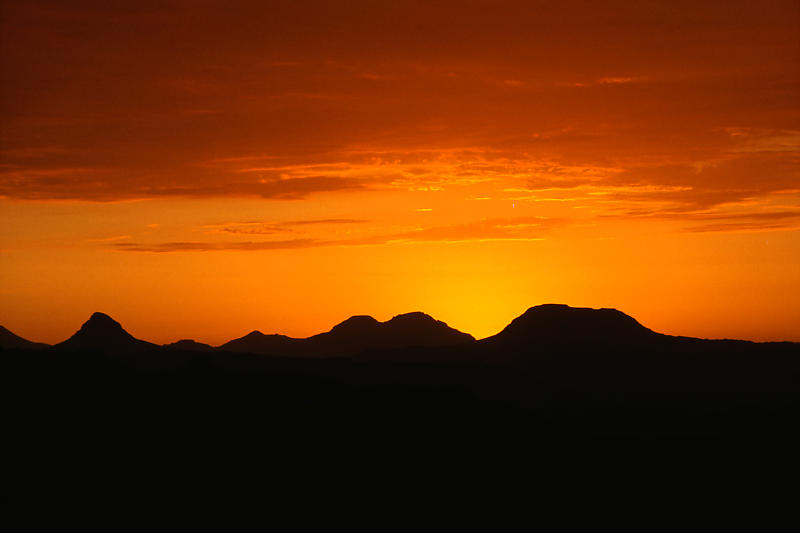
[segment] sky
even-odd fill
[[[526,1],[236,2],[222,1],[53,2],[0,0],[0,324],[28,339],[52,343],[67,339],[94,310],[108,313],[139,338],[163,344],[187,337],[216,345],[255,330],[303,337],[327,330],[353,314],[369,314],[382,321],[404,312],[423,311],[479,338],[494,334],[530,306],[547,303],[619,308],[657,332],[704,337],[800,341],[800,2]]]

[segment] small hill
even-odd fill
[[[204,343],[197,342],[191,339],[183,339],[176,342],[162,345],[163,348],[174,351],[183,351],[206,352],[213,351],[214,347]]]
[[[256,330],[242,337],[230,341],[218,347],[219,350],[231,352],[264,354],[267,355],[292,355],[298,352],[299,344],[303,340],[291,338],[287,336],[276,334],[266,335]]]
[[[27,340],[13,333],[4,327],[0,325],[0,349],[20,349],[39,350],[48,348],[49,344],[40,343]]]

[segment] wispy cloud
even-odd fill
[[[782,231],[788,231],[800,229],[800,205],[791,210],[785,207],[768,205],[760,206],[751,204],[751,210],[746,211],[724,210],[718,209],[695,211],[672,207],[667,207],[659,209],[647,209],[629,210],[613,215],[603,215],[607,218],[640,219],[648,219],[669,220],[691,224],[683,227],[684,231],[696,233],[727,232]],[[753,207],[761,207],[760,211],[752,210]]]
[[[746,128],[738,127],[723,129],[728,133],[735,144],[730,151],[747,153],[760,152],[800,152],[800,131],[796,130],[783,130],[763,128]]]
[[[255,242],[178,242],[150,243],[116,243],[111,246],[117,250],[133,252],[155,252],[153,253],[200,251],[228,251],[235,250],[239,251],[272,250],[306,248],[324,245],[313,239],[292,239],[288,240]]]
[[[362,224],[369,221],[363,219],[341,218],[329,218],[327,219],[307,219],[273,222],[261,221],[230,222],[219,224],[210,224],[202,227],[208,232],[239,234],[264,235],[296,232],[306,227],[319,226],[344,225]]]
[[[637,81],[641,81],[642,78],[632,77],[608,76],[610,77],[602,77],[595,82],[602,85],[625,84],[630,83]]]
[[[339,246],[368,246],[395,243],[430,242],[448,242],[452,243],[478,241],[511,240],[542,240],[554,227],[566,224],[566,220],[537,217],[517,217],[488,219],[464,224],[423,228],[402,232],[344,239],[323,239],[307,238],[236,242],[202,242],[198,241],[143,243],[111,243],[109,247],[118,251],[163,253],[168,252],[230,251],[260,251]],[[231,233],[256,234],[258,231],[231,231]]]
[[[760,220],[747,220],[739,222],[727,222],[686,227],[684,231],[695,233],[727,233],[750,232],[777,231],[785,231],[800,230],[800,218],[791,221],[773,222]]]
[[[299,200],[316,193],[350,191],[364,188],[366,184],[356,178],[319,175],[310,175],[303,177],[260,177],[248,180],[236,179],[226,180],[212,179],[189,182],[169,180],[153,181],[149,178],[141,180],[123,169],[68,168],[37,170],[26,168],[0,169],[0,197],[28,200],[73,200],[102,202],[147,199],[170,197],[198,198],[211,197],[255,197],[284,200]]]
[[[605,76],[592,80],[582,81],[559,82],[557,86],[566,87],[584,88],[599,87],[613,85],[618,85],[636,83],[648,81],[648,78],[640,76]]]

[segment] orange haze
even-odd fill
[[[57,342],[66,338],[95,310],[108,312],[137,337],[164,344],[186,336],[215,345],[255,329],[301,336],[317,333],[356,313],[381,318],[420,309],[480,338],[493,334],[531,305],[550,302],[621,309],[656,331],[693,336],[800,341],[800,4],[796,2],[189,2],[54,2],[0,1],[1,114],[0,119],[0,324],[31,340]]]

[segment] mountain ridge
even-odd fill
[[[465,345],[522,351],[554,346],[605,345],[630,346],[668,342],[754,342],[734,339],[714,340],[660,334],[644,326],[634,318],[614,308],[573,307],[563,304],[548,303],[530,307],[496,334],[479,340],[446,324],[425,313],[417,311],[399,314],[382,322],[369,315],[354,315],[333,326],[330,330],[303,338],[296,338],[276,333],[265,334],[258,330],[215,346],[187,339],[160,345],[141,340],[128,333],[118,322],[105,313],[96,312],[68,339],[51,347],[60,350],[99,349],[122,352],[161,349],[179,351],[213,351],[269,355],[333,357],[355,355],[363,351],[454,347]],[[51,345],[29,341],[0,326],[0,348],[45,349]]]
[[[368,315],[354,315],[335,325],[329,331],[303,338],[295,338],[277,334],[266,335],[257,330],[237,339],[224,343],[217,348],[222,351],[246,352],[273,355],[318,356],[335,356],[354,355],[365,350],[443,346],[474,342],[474,337],[449,327],[447,324],[421,312],[414,312],[397,315],[383,323]]]

